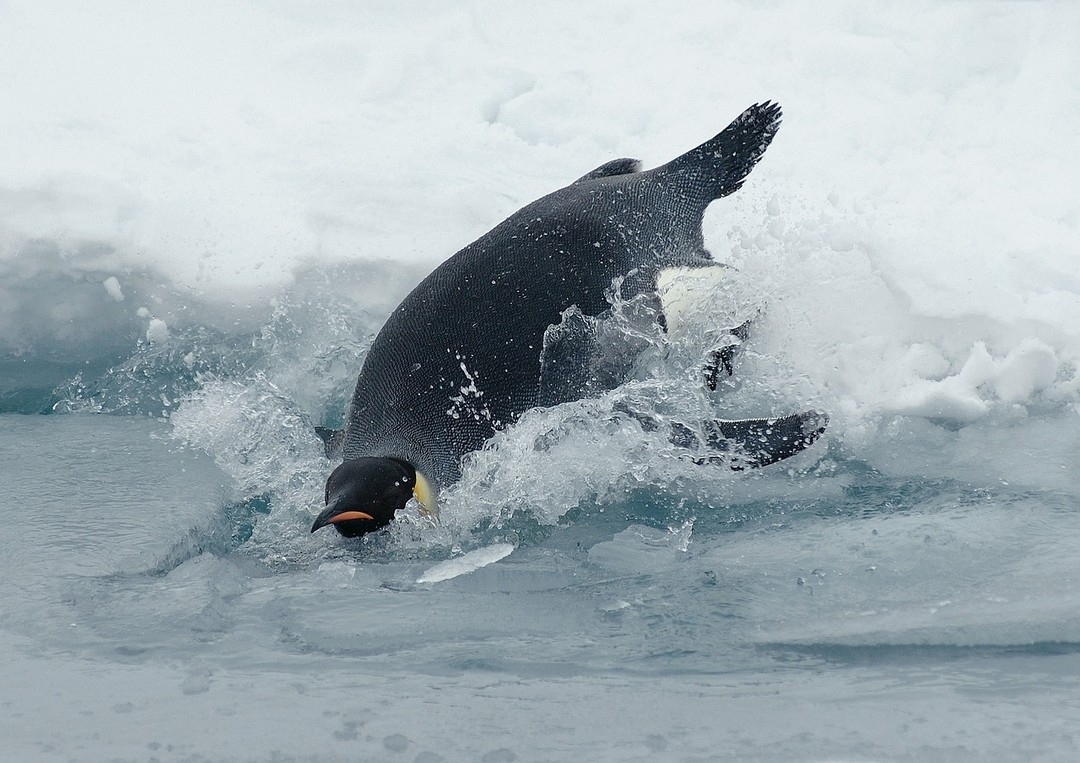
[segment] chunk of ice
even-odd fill
[[[461,556],[439,563],[425,571],[417,580],[418,583],[433,583],[448,580],[469,573],[498,561],[512,553],[515,548],[512,544],[504,543],[499,543],[469,552]]]

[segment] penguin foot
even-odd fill
[[[775,419],[717,420],[703,422],[699,431],[695,432],[685,425],[677,422],[671,425],[671,441],[678,446],[697,451],[708,449],[712,454],[692,457],[697,464],[723,464],[736,471],[765,466],[795,455],[813,444],[826,431],[828,415],[815,411],[807,411]]]
[[[721,379],[732,377],[734,372],[733,366],[735,357],[740,347],[749,337],[752,320],[748,320],[739,326],[729,331],[728,335],[737,340],[710,352],[704,368],[704,382],[710,391],[715,391]]]

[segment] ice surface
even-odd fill
[[[1078,9],[1064,3],[875,5],[712,2],[509,5],[216,3],[167,7],[114,2],[2,5],[0,24],[0,412],[65,415],[0,418],[0,757],[22,760],[555,760],[896,760],[1075,759],[1080,743],[1075,573],[1080,454],[1080,137]],[[706,214],[705,243],[730,268],[670,341],[643,358],[638,379],[601,398],[531,413],[470,460],[435,524],[412,509],[387,532],[354,541],[308,532],[328,467],[311,427],[338,426],[365,350],[390,309],[431,267],[529,201],[620,155],[656,165],[712,135],[748,104],[768,98],[784,105],[785,125],[745,187]],[[765,416],[816,407],[832,416],[827,438],[792,461],[749,475],[702,469],[624,412],[629,407],[659,416]],[[754,317],[731,383],[709,396],[699,386],[698,363],[718,331]],[[435,569],[463,574],[418,584]]]

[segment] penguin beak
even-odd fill
[[[328,506],[317,516],[311,528],[311,534],[325,526],[351,520],[364,520],[375,521],[372,515],[362,511],[343,509],[339,506],[339,502],[334,502]]]

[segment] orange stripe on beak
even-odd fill
[[[327,521],[329,521],[329,523],[336,524],[343,521],[354,520],[374,520],[374,517],[364,512],[356,511],[347,511],[336,515]]]

